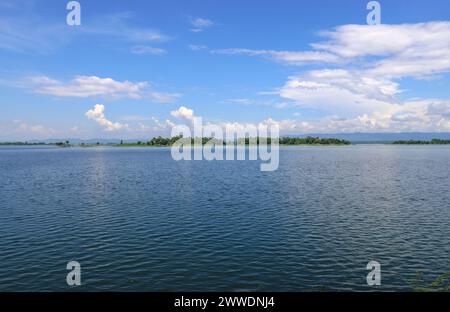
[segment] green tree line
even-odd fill
[[[413,140],[402,140],[394,141],[393,144],[415,145],[443,145],[450,144],[450,140],[434,139],[430,140],[432,141]]]
[[[307,138],[282,137],[277,140],[280,145],[351,145],[350,141],[333,138],[305,137]],[[224,141],[208,137],[201,138],[184,138],[186,144],[191,144],[193,145],[201,143],[203,145],[209,142],[213,142],[216,144],[230,145],[237,144],[243,145],[258,144],[271,144],[273,139],[271,138],[263,138],[259,137],[253,138],[240,138],[234,141]],[[146,142],[139,141],[133,144],[120,144],[127,146],[131,145],[146,146],[170,146],[183,137],[179,136],[168,138],[158,136]]]

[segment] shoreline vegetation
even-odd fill
[[[271,144],[272,138],[262,138],[258,137],[254,138],[244,138],[233,141],[235,142],[218,140],[213,138],[204,138],[184,138],[185,140],[184,144],[199,145],[212,144],[219,145],[221,144],[225,146],[230,145],[248,145]],[[279,145],[351,145],[350,141],[331,138],[320,138],[312,137],[302,138],[282,137],[278,139]],[[168,138],[160,137],[156,137],[147,142],[141,142],[121,144],[115,144],[115,146],[153,146],[157,147],[172,146],[177,141],[184,137],[179,136],[177,137]]]
[[[431,141],[413,140],[401,140],[395,141],[391,144],[400,145],[448,145],[450,144],[450,140],[432,139]]]
[[[273,139],[269,138],[262,138],[258,137],[254,138],[244,138],[233,141],[225,141],[212,138],[202,137],[204,138],[183,138],[182,136],[178,136],[169,138],[159,136],[153,138],[149,141],[124,142],[123,140],[119,143],[86,143],[72,144],[68,141],[52,143],[38,142],[0,142],[0,146],[45,146],[68,147],[94,147],[98,146],[119,147],[169,147],[179,140],[184,140],[183,144],[200,145],[211,144],[227,146],[236,145],[248,145],[271,144]],[[350,141],[333,138],[328,138],[308,137],[304,138],[286,137],[282,137],[278,139],[279,145],[286,146],[300,146],[304,145],[315,146],[329,146],[352,145]]]
[[[69,141],[52,143],[40,142],[34,142],[20,141],[16,141],[14,142],[0,142],[0,146],[52,146],[65,147],[72,146]]]
[[[177,141],[184,137],[178,136],[169,138],[160,136],[155,137],[148,141],[124,142],[123,140],[119,143],[78,143],[74,144],[69,141],[53,142],[54,143],[42,142],[29,142],[25,141],[9,142],[0,142],[0,146],[44,146],[67,147],[170,147]],[[354,144],[348,140],[333,138],[322,138],[309,136],[304,138],[292,137],[283,137],[279,138],[279,146],[346,146]],[[259,145],[261,140],[261,144],[271,144],[271,138],[244,138],[233,141],[228,141],[216,140],[213,138],[204,138],[184,138],[184,144],[196,145],[204,145],[208,143],[218,145],[223,144],[223,146],[240,145]],[[429,141],[421,140],[400,140],[389,142],[385,142],[382,144],[401,145],[450,145],[450,140],[433,139]]]

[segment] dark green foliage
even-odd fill
[[[337,139],[335,138],[328,138],[308,137],[304,138],[286,137],[281,137],[279,143],[282,145],[350,145],[351,143],[350,141]]]
[[[348,141],[332,138],[318,138],[314,137],[300,138],[284,137],[279,139],[279,144],[284,145],[349,145],[352,143]],[[255,141],[257,145],[262,144],[272,144],[272,138],[241,138],[234,142],[224,142],[218,139],[210,138],[202,137],[204,138],[186,138],[186,140],[190,140],[192,145],[199,144],[200,139],[202,145],[214,142],[216,145],[220,144],[229,145],[235,144],[246,145],[254,144]],[[160,136],[152,139],[151,141],[147,142],[147,145],[152,146],[170,146],[183,137],[182,136],[178,136],[170,138],[165,138]],[[136,144],[140,145],[140,141]]]
[[[147,141],[147,145],[152,146],[170,146],[178,140],[182,138],[182,136],[177,136],[170,138],[165,138],[160,136],[154,138],[148,142]]]
[[[31,146],[38,145],[48,145],[45,143],[37,143],[21,142],[1,142],[0,145],[9,146],[22,146],[33,145]]]
[[[393,144],[395,144],[402,145],[400,144],[407,145],[445,145],[450,144],[450,140],[433,139],[430,141],[411,140],[404,140],[394,141]]]

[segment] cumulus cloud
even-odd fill
[[[84,114],[87,118],[96,122],[107,132],[115,132],[122,131],[121,134],[134,138],[137,136],[144,136],[148,137],[156,133],[161,134],[169,134],[170,130],[177,125],[168,119],[162,120],[152,116],[140,116],[136,115],[130,116],[124,116],[119,119],[125,121],[128,123],[114,122],[105,117],[105,106],[101,104],[97,104],[91,109]]]
[[[338,132],[391,131],[448,131],[450,118],[450,101],[434,99],[427,99],[412,101],[401,101],[397,95],[402,92],[398,83],[382,78],[375,78],[362,71],[354,71],[340,70],[318,70],[308,72],[301,76],[290,77],[284,86],[279,89],[279,95],[284,98],[296,102],[296,107],[312,109],[319,111],[326,116],[319,120],[309,121],[310,130],[317,132],[327,132],[334,131]]]
[[[331,116],[320,118],[307,120],[297,119],[284,119],[278,120],[271,118],[264,120],[261,124],[277,124],[281,133],[286,134],[317,133],[334,133],[357,132],[409,132],[413,131],[424,132],[446,132],[450,131],[450,119],[439,115],[430,115],[427,111],[431,103],[427,101],[415,101],[393,105],[390,110],[382,111],[376,111],[370,114],[363,114],[349,118],[344,118],[337,116]],[[237,127],[243,124],[236,123]]]
[[[26,84],[31,84],[36,93],[47,94],[62,97],[78,97],[85,98],[89,97],[120,98],[140,99],[147,98],[151,99],[156,102],[165,103],[170,103],[175,101],[179,95],[175,94],[159,92],[153,91],[148,82],[143,82],[117,81],[111,78],[102,78],[95,76],[77,76],[70,81],[61,81],[50,78],[46,76],[35,76],[26,78]]]
[[[370,113],[382,109],[387,109],[393,104],[398,102],[395,95],[401,92],[397,83],[385,79],[368,76],[364,76],[363,73],[339,69],[335,70],[317,70],[308,72],[301,76],[296,76],[290,77],[286,83],[279,91],[279,95],[283,98],[296,102],[298,107],[311,108],[331,114],[357,115],[363,113]]]
[[[194,111],[193,110],[183,106],[180,107],[180,108],[176,110],[171,112],[171,116],[175,117],[176,118],[192,121],[195,119]]]
[[[172,128],[176,126],[173,122],[168,119],[161,121],[157,118],[156,117],[152,117],[152,120],[155,125],[153,128],[154,131],[164,131]]]
[[[369,112],[343,117],[344,114],[339,114],[331,115],[320,118],[309,120],[303,122],[298,120],[295,121],[296,129],[304,133],[312,132],[319,133],[348,132],[409,132],[413,131],[424,132],[442,132],[450,131],[450,118],[433,111],[437,103],[441,108],[450,109],[450,102],[437,102],[434,100],[418,100],[416,101],[408,101],[401,103],[392,103],[382,108],[377,109],[375,108]]]
[[[272,118],[268,118],[260,122],[243,122],[225,121],[221,121],[216,123],[212,123],[206,120],[203,120],[203,117],[195,115],[193,110],[182,105],[180,108],[176,110],[171,112],[171,116],[180,119],[193,123],[196,118],[201,118],[204,126],[217,126],[223,129],[231,129],[238,132],[241,132],[247,129],[256,129],[260,126],[277,126],[281,129],[286,130],[292,130],[296,128],[296,124],[290,120],[285,120],[277,121]],[[176,125],[169,120],[161,122],[155,118],[154,120],[156,124],[161,128],[158,130],[171,128]]]
[[[101,104],[96,104],[92,109],[88,110],[85,114],[87,118],[96,121],[100,126],[104,127],[105,130],[110,132],[119,130],[128,129],[128,125],[117,122],[113,122],[107,119],[104,114],[105,110],[105,106]]]
[[[227,128],[240,131],[251,128],[256,129],[260,126],[277,126],[282,134],[323,133],[366,132],[409,132],[413,131],[424,132],[445,132],[450,131],[450,101],[434,99],[428,99],[401,102],[397,101],[391,101],[379,99],[373,103],[369,103],[365,109],[358,110],[358,103],[351,107],[342,109],[338,104],[335,110],[336,114],[329,114],[323,117],[305,119],[302,114],[294,113],[290,119],[277,119],[273,117],[269,117],[259,122],[220,121],[213,124],[225,129]],[[170,112],[173,117],[192,122],[200,116],[195,115],[192,109],[181,106],[178,110]],[[157,121],[158,130],[169,129],[175,125],[167,120],[163,122]],[[333,112],[332,104],[325,109],[329,112]],[[209,121],[203,120],[203,125],[212,125]],[[367,101],[362,94],[361,99]],[[331,93],[329,100],[333,100]],[[392,90],[388,93],[396,93]],[[353,112],[359,110],[358,114]]]
[[[203,118],[203,126],[217,126],[223,129],[230,129],[238,133],[242,133],[251,129],[255,130],[262,126],[269,127],[277,126],[282,135],[313,133],[371,132],[405,132],[416,131],[421,132],[450,131],[450,116],[445,114],[450,113],[450,101],[435,100],[419,100],[394,103],[387,103],[385,107],[378,109],[374,106],[371,111],[344,117],[338,114],[331,115],[323,117],[304,119],[302,114],[294,113],[291,119],[277,119],[273,117],[269,117],[257,122],[219,121],[213,123]],[[172,117],[183,120],[188,121],[191,127],[194,120],[201,117],[195,114],[192,109],[183,106],[178,109],[170,113]],[[150,129],[159,133],[169,134],[171,130],[176,124],[168,119],[162,120],[152,117],[154,126]]]

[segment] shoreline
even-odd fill
[[[18,147],[22,148],[26,147],[31,148],[35,147],[40,148],[57,148],[61,149],[78,148],[145,148],[170,148],[173,146],[161,145],[147,145],[129,144],[125,145],[111,144],[98,144],[100,145],[93,144],[60,146],[52,144],[0,144],[0,148],[11,148]],[[300,144],[296,145],[286,144],[279,144],[279,147],[338,147],[367,146],[374,146],[378,145],[383,146],[421,146],[425,147],[438,146],[450,146],[450,144],[405,144],[385,143],[377,142],[373,143],[365,142],[360,143],[344,144]],[[205,145],[195,145],[192,147],[202,147]],[[249,147],[249,145],[245,145],[245,147]],[[233,145],[228,145],[231,147]]]

